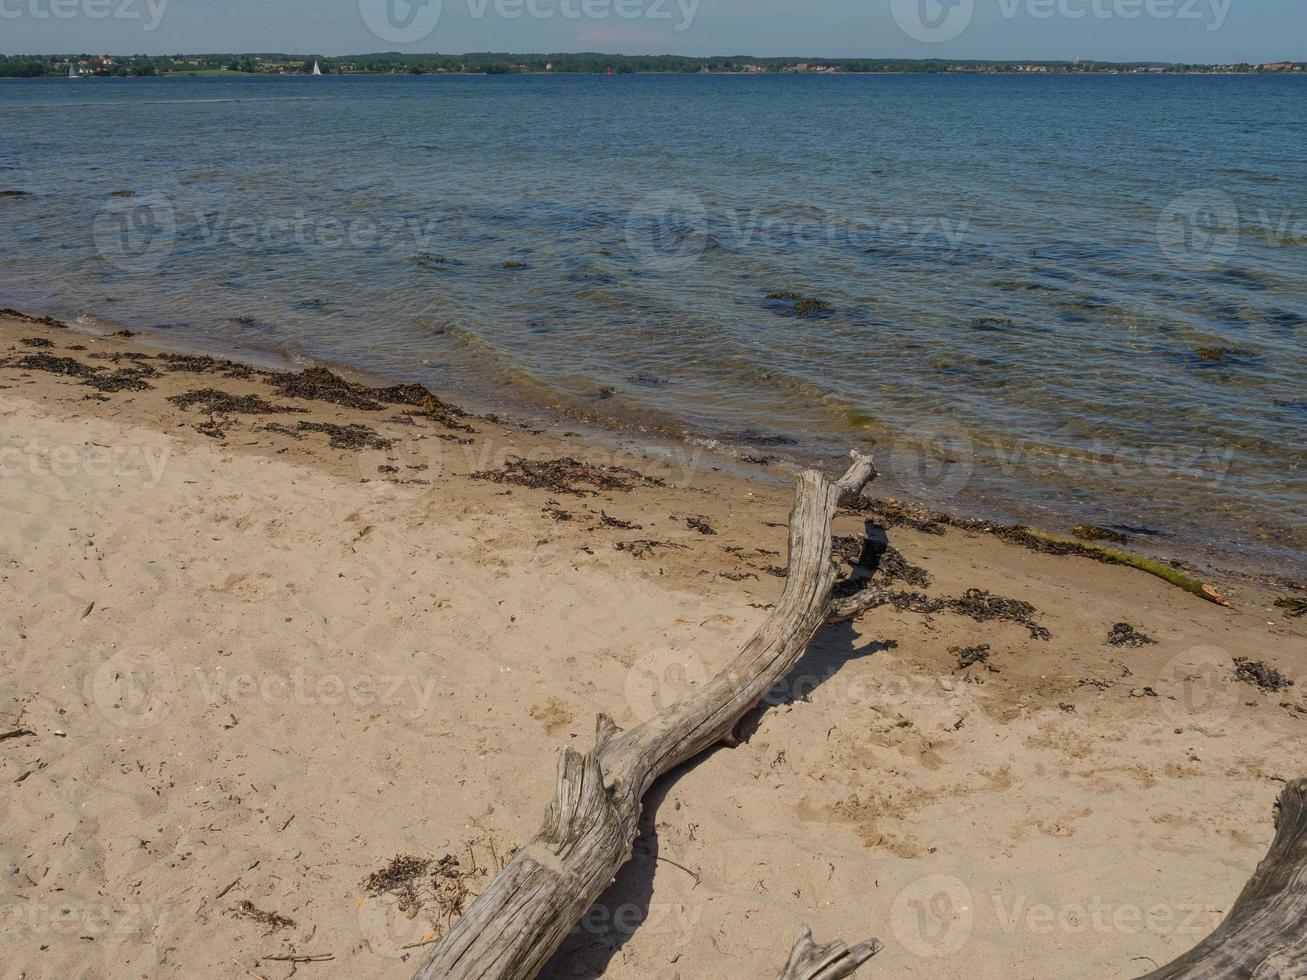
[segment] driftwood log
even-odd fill
[[[871,457],[854,452],[849,470],[835,483],[813,470],[799,475],[790,523],[788,575],[784,591],[772,613],[721,673],[651,719],[622,732],[606,714],[598,717],[596,747],[584,756],[565,748],[558,766],[556,790],[539,831],[516,854],[434,948],[416,975],[417,980],[531,980],[632,854],[644,796],[658,777],[721,741],[729,741],[738,722],[796,665],[816,631],[826,622],[849,619],[885,600],[872,588],[839,600],[831,599],[838,575],[832,560],[831,523],[841,504],[852,504],[876,474]],[[805,929],[778,980],[835,980],[848,976],[881,947],[874,941],[849,949],[839,942],[817,947]]]
[[[1288,783],[1277,803],[1276,835],[1269,850],[1219,927],[1204,942],[1174,961],[1140,980],[1287,980],[1307,977],[1307,778]]]

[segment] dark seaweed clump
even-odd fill
[[[1274,668],[1262,662],[1252,661],[1246,658],[1239,657],[1234,659],[1237,680],[1255,685],[1265,692],[1278,692],[1294,685],[1294,681],[1286,677]]]
[[[119,369],[110,373],[95,373],[85,378],[83,383],[103,392],[115,392],[127,390],[136,391],[153,389],[144,378],[157,376],[158,372],[146,364],[136,367]]]
[[[1156,641],[1149,636],[1137,630],[1129,624],[1122,622],[1114,625],[1107,638],[1107,643],[1114,646],[1127,646],[1137,648],[1151,644],[1155,645]]]
[[[706,516],[698,515],[688,515],[685,519],[689,528],[698,532],[704,535],[716,535],[717,531],[713,527]]]
[[[421,384],[407,384],[376,388],[350,382],[321,367],[312,367],[299,372],[273,373],[266,375],[276,393],[286,396],[327,402],[366,411],[379,411],[385,405],[405,405],[420,409],[422,414],[450,428],[471,432],[476,430],[461,420],[468,414],[457,407],[441,401]]]
[[[831,304],[818,298],[804,296],[796,292],[788,291],[774,291],[766,294],[766,299],[774,303],[783,304],[778,307],[779,312],[803,318],[828,315],[835,311]]]
[[[1124,534],[1094,525],[1081,524],[1073,527],[1072,532],[1075,537],[1085,541],[1106,541],[1118,544],[1129,544],[1129,538]]]
[[[234,414],[263,414],[296,413],[307,411],[297,407],[274,404],[258,396],[250,395],[239,396],[213,388],[204,388],[169,397],[169,401],[184,409],[199,406],[211,413]]]
[[[579,496],[605,491],[631,491],[636,485],[663,486],[663,481],[646,476],[630,468],[599,466],[568,457],[549,460],[531,460],[518,457],[508,461],[499,470],[474,472],[470,478],[504,484],[509,484]]]
[[[0,308],[0,316],[63,329],[67,328],[66,324],[52,317],[46,316],[36,316],[11,308]]]
[[[992,672],[998,672],[996,668],[988,663],[991,652],[991,648],[987,643],[960,648],[953,648],[949,651],[957,654],[958,660],[958,668],[964,670],[973,665],[979,663]]]
[[[254,376],[254,369],[248,365],[206,355],[200,355],[176,353],[164,353],[157,356],[168,370],[201,374],[211,373],[234,379],[248,379]]]
[[[27,370],[37,370],[67,376],[85,376],[95,373],[96,369],[73,358],[56,356],[46,353],[37,353],[23,356],[14,361],[11,366]]]
[[[626,530],[641,530],[642,526],[638,524],[613,517],[601,510],[600,515],[600,523],[602,526]]]
[[[412,919],[425,910],[435,923],[445,923],[460,914],[473,894],[468,882],[486,875],[487,869],[479,868],[473,858],[471,869],[465,869],[453,855],[447,855],[438,861],[406,855],[398,855],[384,868],[367,876],[361,884],[369,896],[391,895],[397,899],[397,909]]]
[[[1276,600],[1275,604],[1277,607],[1285,609],[1285,617],[1301,617],[1307,614],[1307,598],[1295,597],[1288,597]]]
[[[357,450],[366,449],[386,450],[394,446],[394,440],[382,437],[374,430],[366,425],[356,424],[343,425],[318,422],[300,422],[297,429],[304,431],[322,432],[329,436],[329,444],[332,448]]]
[[[908,562],[898,550],[888,543],[857,536],[836,536],[833,540],[833,556],[857,570],[862,570],[879,582],[902,581],[915,588],[929,588],[932,578],[925,570]]]
[[[906,526],[925,533],[943,536],[948,526],[968,532],[990,534],[1029,550],[1049,555],[1085,557],[1105,564],[1121,564],[1110,552],[1073,541],[1054,540],[1035,533],[1028,527],[1020,525],[1007,525],[939,512],[929,511],[896,501],[864,498],[847,508],[844,512],[872,517],[881,527]],[[1130,529],[1140,533],[1156,533],[1143,529]]]
[[[49,348],[53,346],[52,342],[45,338],[35,337],[33,338],[21,338],[21,343],[27,346],[35,348]]]
[[[368,395],[367,388],[347,381],[324,368],[314,367],[298,372],[268,374],[268,380],[277,395],[327,402],[364,411],[380,411],[382,404]]]
[[[28,370],[38,370],[65,376],[82,378],[82,383],[103,392],[113,392],[127,390],[145,390],[153,387],[143,379],[158,374],[151,368],[145,365],[115,371],[111,373],[104,373],[104,369],[85,364],[73,358],[57,356],[44,352],[23,356],[9,363],[10,366]]]
[[[993,595],[984,590],[972,588],[960,598],[933,598],[917,592],[902,592],[890,594],[889,600],[896,609],[924,614],[933,614],[942,611],[952,611],[969,617],[978,622],[999,621],[1014,622],[1027,628],[1032,638],[1046,640],[1050,639],[1051,633],[1044,627],[1035,622],[1033,618],[1037,611],[1031,603]]]

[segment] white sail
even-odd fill
[[[313,76],[318,76],[323,75],[317,60],[315,61],[312,72]]]
[[[76,79],[80,77],[77,71],[75,66],[70,66],[68,78],[72,79]]]

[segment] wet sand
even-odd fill
[[[595,441],[353,392],[355,407],[279,393],[266,376],[219,362],[169,361],[137,338],[95,337],[48,323],[0,317],[0,422],[5,516],[0,537],[5,683],[0,688],[0,957],[4,977],[407,977],[449,919],[540,820],[562,746],[589,747],[597,711],[634,724],[727,661],[781,592],[789,489],[715,470],[713,457]],[[1233,602],[1223,609],[1132,569],[1033,552],[984,533],[873,526],[846,514],[835,532],[887,542],[903,557],[875,573],[903,590],[956,598],[975,588],[1033,605],[1030,625],[887,607],[821,633],[738,748],[717,750],[673,773],[649,799],[635,858],[554,959],[547,977],[773,976],[803,922],[821,939],[880,937],[886,947],[863,972],[894,977],[1135,977],[1193,945],[1218,922],[1272,840],[1271,805],[1287,779],[1298,777],[1307,704],[1307,626],[1273,601],[1305,592],[1231,573],[1213,581]],[[1274,692],[1236,678],[1236,656],[1268,664],[1297,684]],[[578,462],[528,470],[544,488],[476,478],[517,459]],[[418,876],[367,880],[399,856],[417,857]],[[1122,621],[1156,641],[1135,646],[1107,642]]]

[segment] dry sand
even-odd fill
[[[561,746],[589,747],[597,711],[630,725],[726,661],[780,592],[789,491],[714,471],[710,456],[647,454],[474,418],[474,436],[388,407],[370,412],[274,395],[265,382],[167,370],[137,338],[102,337],[0,317],[0,450],[3,456],[0,594],[4,657],[0,704],[0,975],[17,977],[407,978],[463,888],[474,894],[542,816]],[[887,529],[890,542],[931,576],[930,595],[958,596],[973,586],[1034,604],[1048,641],[1015,624],[881,609],[821,634],[742,746],[711,752],[661,782],[649,802],[635,858],[554,959],[548,977],[773,977],[803,922],[822,939],[880,937],[886,948],[861,972],[884,977],[1134,977],[1190,947],[1218,922],[1272,839],[1272,804],[1287,779],[1302,775],[1307,623],[1271,606],[1287,590],[1230,574],[1217,579],[1235,605],[1223,610],[1137,571],[1031,552],[984,534]],[[468,479],[509,459],[563,454],[635,469],[668,484],[581,496]],[[100,393],[73,377],[14,366],[36,352],[114,370],[142,363],[160,368],[147,390]],[[235,416],[202,434],[208,414],[165,398],[206,386],[306,408],[309,414]],[[368,894],[363,881],[399,855],[459,861],[421,879],[414,900]],[[298,422],[365,423],[396,443],[391,449],[337,450]],[[1299,684],[1275,694],[1232,679],[1236,655],[1272,664]],[[1124,620],[1158,642],[1114,648],[1105,639]],[[990,663],[959,669],[957,647],[989,644]],[[702,514],[714,535],[688,526]],[[643,529],[606,526],[602,514]]]

